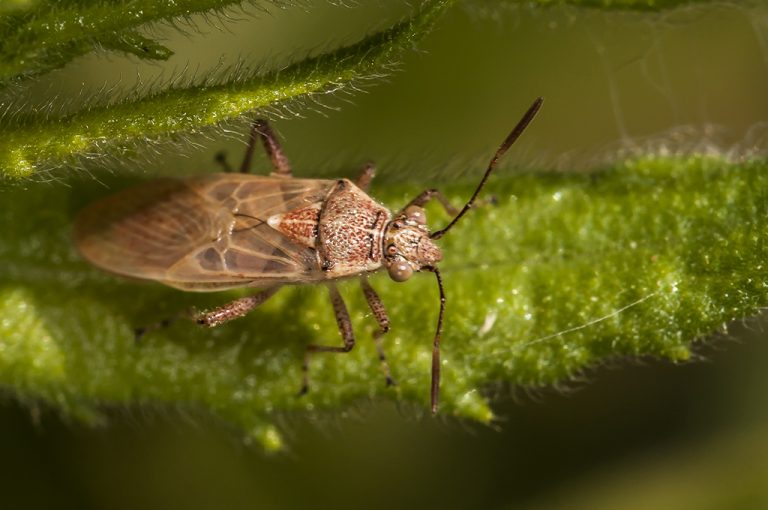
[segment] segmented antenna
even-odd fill
[[[497,150],[490,162],[488,167],[484,175],[470,199],[461,210],[446,227],[431,234],[430,239],[439,239],[453,227],[458,221],[471,207],[500,159],[523,132],[531,121],[535,116],[543,103],[543,98],[538,97],[529,108],[519,122]]]

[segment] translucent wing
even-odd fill
[[[83,256],[95,265],[111,272],[131,277],[156,280],[185,290],[208,291],[248,285],[267,286],[284,283],[322,280],[315,249],[297,245],[266,224],[268,217],[323,200],[336,181],[290,179],[240,174],[215,174],[181,180],[167,179],[155,180],[123,191],[92,204],[81,213],[75,224],[75,241]]]

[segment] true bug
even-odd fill
[[[388,385],[393,384],[381,345],[382,336],[389,331],[389,320],[380,298],[367,280],[367,275],[385,267],[393,280],[403,282],[415,272],[428,271],[435,275],[441,299],[432,353],[431,411],[437,413],[440,378],[440,342],[446,301],[441,275],[436,265],[443,255],[433,242],[447,233],[472,206],[501,156],[510,148],[539,110],[543,99],[537,98],[495,153],[472,196],[458,213],[437,189],[423,191],[395,215],[366,194],[375,171],[368,165],[354,184],[348,180],[296,179],[275,135],[265,121],[255,121],[239,173],[222,173],[179,179],[158,179],[123,191],[91,204],[77,218],[74,228],[75,243],[86,260],[105,270],[129,277],[153,280],[187,291],[208,292],[246,286],[262,288],[259,293],[192,316],[197,323],[212,327],[243,316],[267,300],[284,284],[326,283],[344,346],[308,345],[304,362],[301,394],[308,390],[308,356],[315,352],[349,352],[356,344],[348,312],[334,281],[341,278],[359,277],[364,295],[380,329],[374,337]],[[438,199],[453,218],[445,228],[429,234],[423,207],[430,199]],[[250,175],[252,154],[260,138],[274,168],[270,176]],[[168,319],[152,327],[169,325]],[[137,329],[138,336],[150,328]]]

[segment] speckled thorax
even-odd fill
[[[333,186],[325,199],[281,214],[274,215],[268,218],[268,224],[273,228],[300,245],[314,248],[317,254],[318,268],[326,274],[327,278],[335,278],[349,276],[379,269],[382,265],[382,252],[384,233],[391,218],[391,213],[348,180],[342,179]]]

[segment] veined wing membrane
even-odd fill
[[[83,256],[96,266],[124,276],[155,280],[187,290],[210,291],[247,285],[264,286],[284,283],[322,280],[314,249],[296,245],[266,224],[267,217],[324,199],[336,181],[289,179],[237,174],[214,174],[185,179],[161,179],[130,188],[92,204],[81,213],[75,224],[75,241]]]

